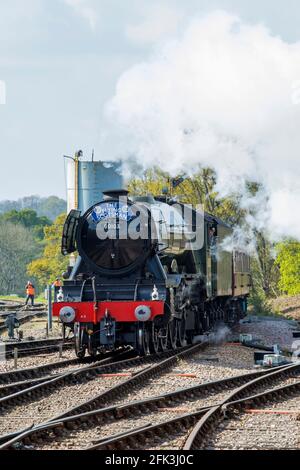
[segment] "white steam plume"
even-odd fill
[[[193,20],[181,36],[168,43],[148,60],[133,67],[123,74],[119,80],[115,95],[106,107],[107,128],[104,141],[114,156],[127,160],[130,155],[145,169],[155,165],[175,175],[183,171],[192,175],[198,169],[198,165],[212,167],[218,174],[218,189],[223,197],[239,190],[245,194],[243,201],[245,207],[255,207],[256,216],[249,221],[254,226],[268,230],[275,239],[283,235],[300,238],[300,218],[297,211],[300,206],[300,82],[300,42],[290,44],[272,35],[263,25],[247,25],[237,17],[222,11],[217,11],[205,17]],[[249,198],[245,191],[246,179],[262,183],[268,196],[268,202],[262,194],[257,198]]]

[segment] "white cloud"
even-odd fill
[[[148,60],[131,68],[121,76],[117,85],[116,93],[107,108],[108,125],[106,134],[112,153],[127,159],[129,155],[135,155],[144,168],[156,165],[175,174],[183,171],[193,174],[199,165],[213,167],[217,172],[219,190],[225,195],[233,191],[244,190],[247,178],[264,184],[269,203],[262,204],[258,199],[255,206],[257,214],[253,224],[258,223],[275,234],[284,234],[300,237],[300,220],[296,214],[300,204],[300,170],[299,159],[300,137],[300,107],[293,104],[292,96],[293,84],[300,78],[300,42],[291,44],[273,35],[262,25],[250,25],[225,12],[216,12],[202,18],[194,19],[176,41],[167,42],[161,50]],[[248,196],[245,192],[245,205]]]
[[[64,0],[66,4],[74,9],[75,13],[82,17],[83,19],[87,21],[90,27],[93,31],[96,29],[98,17],[96,9],[94,5],[88,0]]]
[[[147,8],[145,13],[141,22],[137,24],[132,24],[127,27],[125,32],[128,39],[133,42],[142,45],[154,43],[168,35],[176,33],[181,19],[183,15],[179,9],[169,7],[165,5],[154,5]]]

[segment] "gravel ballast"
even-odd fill
[[[204,383],[244,374],[254,370],[253,350],[240,345],[226,344],[221,340],[219,344],[211,344],[203,351],[187,359],[178,361],[176,365],[161,375],[150,380],[126,395],[111,401],[109,405],[121,404],[153,397],[184,388]],[[47,396],[26,405],[16,407],[0,416],[0,434],[11,432],[52,418],[68,409],[81,404],[119,383],[123,382],[127,378],[115,377],[107,378],[99,377],[86,383],[64,386]],[[35,449],[81,449],[93,444],[93,442],[121,432],[145,425],[163,422],[186,413],[194,411],[201,407],[216,404],[225,399],[233,391],[226,390],[188,401],[176,403],[176,407],[153,412],[146,415],[137,415],[90,428],[70,431],[64,436],[56,438],[55,442],[36,444]],[[249,323],[243,323],[235,327],[232,336],[242,333],[252,333],[254,337],[262,340],[265,345],[278,344],[282,347],[291,348],[293,327],[290,322],[270,318]],[[159,438],[156,442],[145,442],[145,448],[154,450],[171,449],[181,449],[189,433],[184,432],[177,436],[172,436],[168,439]],[[37,361],[36,365],[41,365],[40,361],[53,360],[57,361],[57,354],[41,358],[22,358],[24,367],[33,366],[33,359]],[[226,447],[227,444],[212,441],[208,447]],[[70,351],[64,351],[64,358],[74,357],[74,353]],[[136,372],[145,366],[138,368],[129,368],[121,372]],[[262,419],[256,416],[246,415],[242,419]],[[285,384],[295,379],[287,379]],[[14,361],[10,361],[10,367]]]

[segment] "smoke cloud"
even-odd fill
[[[121,76],[117,85],[115,95],[107,105],[105,110],[106,130],[103,136],[103,143],[109,147],[112,156],[131,162],[135,161],[144,169],[157,166],[173,175],[183,172],[193,175],[200,166],[213,168],[217,174],[217,189],[223,197],[239,191],[243,194],[242,204],[253,211],[248,221],[252,227],[266,230],[276,239],[282,236],[291,236],[300,239],[300,219],[297,215],[300,204],[300,167],[299,163],[300,131],[300,42],[291,44],[273,35],[265,26],[245,24],[241,19],[223,11],[217,11],[204,17],[193,20],[182,34],[168,42],[148,60],[132,67]],[[247,193],[245,184],[247,180],[261,182],[265,189],[254,198]]]

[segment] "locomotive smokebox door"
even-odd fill
[[[78,223],[81,215],[81,211],[75,210],[71,210],[65,222],[63,230],[62,241],[61,251],[64,256],[74,253],[76,250],[76,238]]]

